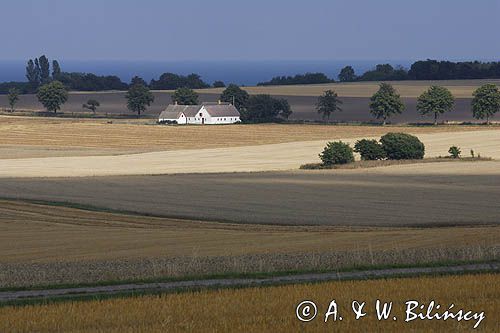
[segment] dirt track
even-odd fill
[[[144,175],[190,173],[232,172],[279,171],[296,169],[302,164],[318,161],[318,154],[326,144],[325,140],[318,141],[296,142],[256,146],[190,150],[182,150],[111,156],[61,157],[17,159],[0,159],[0,178],[27,177],[72,177],[95,176],[128,175]],[[485,157],[500,159],[500,130],[427,134],[418,135],[426,145],[426,156],[431,157],[448,155],[448,148],[453,145],[460,146],[464,154],[468,154],[471,149]],[[475,173],[484,173],[488,174],[500,172],[497,165],[493,163],[479,165],[481,169],[474,170]],[[465,164],[454,164],[447,171],[461,173]],[[357,139],[347,139],[346,142],[354,143]],[[401,168],[408,170],[413,167],[406,166]],[[399,167],[390,167],[391,172]]]
[[[271,277],[267,278],[227,279],[217,279],[169,282],[127,284],[103,286],[37,290],[28,290],[0,292],[0,302],[13,301],[19,301],[44,298],[65,297],[69,298],[85,296],[113,294],[131,292],[164,292],[182,289],[251,286],[260,286],[276,284],[293,283],[306,283],[336,280],[345,280],[375,278],[379,278],[395,276],[407,276],[427,274],[435,274],[452,273],[457,274],[469,272],[497,272],[500,268],[497,262],[490,263],[462,265],[458,266],[402,268],[358,271],[347,272],[314,273]]]

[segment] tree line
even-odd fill
[[[291,108],[287,100],[283,98],[275,98],[266,94],[250,95],[238,86],[234,84],[229,84],[219,97],[220,101],[233,104],[240,111],[240,118],[243,122],[250,123],[279,122],[288,119],[292,112]],[[200,104],[197,93],[192,89],[183,87],[176,90],[172,96],[172,102],[182,105],[196,105]]]
[[[481,62],[477,61],[461,62],[428,60],[414,62],[408,70],[400,66],[394,67],[389,64],[380,64],[358,76],[352,66],[346,66],[342,68],[337,78],[341,82],[370,81],[419,80],[485,79],[500,79],[500,62]],[[35,93],[40,86],[55,80],[62,82],[68,90],[83,91],[125,90],[132,86],[135,82],[125,83],[118,76],[112,75],[100,76],[92,73],[64,72],[57,60],[50,61],[43,55],[37,58],[29,59],[26,66],[26,74],[27,82],[8,82],[0,83],[0,94],[5,94],[14,87],[20,94]],[[153,90],[173,90],[185,87],[192,89],[201,89],[211,87],[208,83],[204,82],[198,74],[190,74],[186,76],[168,72],[160,75],[157,80],[153,79],[148,83],[141,78],[143,84]],[[283,85],[317,84],[337,82],[332,78],[328,78],[324,73],[306,73],[293,76],[277,76],[266,82],[259,82],[258,86]],[[224,82],[219,80],[213,83],[212,87],[219,88],[225,87]]]
[[[405,110],[405,106],[400,96],[391,84],[385,83],[381,83],[378,90],[370,99],[369,108],[373,117],[382,121],[383,125],[393,116],[400,114]],[[421,94],[417,99],[417,110],[421,115],[425,116],[429,115],[433,117],[434,124],[437,125],[439,116],[445,113],[452,111],[454,104],[454,98],[451,92],[446,88],[441,86],[433,85]],[[500,111],[500,92],[495,84],[485,84],[474,91],[471,103],[472,116],[476,119],[485,119],[488,125],[491,119],[496,113]],[[326,90],[323,95],[319,97],[316,106],[316,111],[324,117],[322,118],[329,121],[331,116],[335,113],[341,111],[342,100],[339,97],[333,90]]]
[[[265,94],[251,96],[244,90],[234,84],[230,84],[222,93],[220,96],[221,101],[233,104],[240,112],[242,121],[251,123],[266,122],[278,122],[286,119],[293,113],[287,100],[282,98],[275,98]],[[45,84],[41,85],[38,89],[36,95],[40,103],[45,107],[47,111],[56,114],[66,102],[68,98],[68,91],[66,86],[61,82],[57,80],[47,80]],[[139,118],[154,101],[155,98],[152,92],[145,82],[140,77],[134,77],[132,80],[125,97],[128,109],[136,114]],[[183,105],[199,105],[199,95],[192,89],[186,87],[176,88],[171,97],[173,103],[177,103]],[[19,92],[16,88],[11,88],[8,95],[8,99],[12,113],[19,98]],[[90,98],[86,103],[82,105],[82,108],[90,110],[95,114],[100,105],[99,101]]]
[[[123,82],[118,76],[112,75],[101,76],[91,73],[69,72],[65,72],[61,70],[61,66],[57,60],[50,61],[44,54],[40,57],[28,60],[26,66],[26,82],[8,82],[0,83],[0,94],[5,94],[14,88],[21,94],[36,93],[38,88],[43,85],[55,81],[61,82],[68,90],[82,91],[126,90],[134,84],[134,81],[127,83]],[[183,87],[187,87],[193,89],[199,89],[212,87],[208,83],[204,82],[198,74],[190,74],[186,76],[172,73],[163,73],[158,80],[152,79],[148,85],[142,78],[135,77],[134,79],[141,79],[142,83],[151,89],[160,90],[174,90]],[[216,88],[225,87],[224,81],[215,81],[212,86]]]
[[[389,64],[378,64],[372,69],[367,71],[360,75],[356,74],[352,66],[346,66],[342,68],[337,78],[339,82],[374,81],[418,80],[444,80],[467,79],[496,79],[500,78],[500,62],[482,62],[476,61],[462,62],[440,61],[427,59],[427,60],[414,62],[408,70],[401,66],[394,67]],[[291,85],[310,84],[331,83],[336,81],[329,78],[323,73],[307,73],[293,76],[278,76],[271,79],[270,81],[257,83],[259,86],[280,85]]]

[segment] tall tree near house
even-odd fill
[[[235,84],[229,84],[225,90],[221,93],[220,99],[221,101],[233,104],[237,109],[241,111],[246,108],[249,98],[249,94],[244,90]]]
[[[41,57],[40,55],[38,62],[39,62],[40,70],[40,81],[43,85],[44,84],[48,83],[50,80],[50,66],[48,58],[44,55],[42,55]]]
[[[125,96],[127,100],[127,108],[132,111],[136,113],[139,118],[140,114],[146,111],[147,107],[154,101],[154,97],[149,88],[142,84],[135,84],[130,87]]]
[[[322,115],[323,119],[327,119],[329,121],[332,114],[338,111],[342,111],[340,106],[343,102],[339,98],[337,94],[332,90],[326,90],[323,95],[319,96],[317,101],[316,108],[317,112]]]
[[[97,109],[100,105],[100,104],[97,100],[93,99],[89,99],[86,103],[81,106],[85,109],[88,109],[92,111],[95,115]]]
[[[57,60],[53,60],[52,65],[52,77],[55,81],[56,80],[60,77],[61,73],[61,69],[59,64]]]
[[[68,93],[65,86],[61,82],[57,81],[51,81],[53,82],[44,85],[40,87],[37,94],[37,98],[46,109],[50,112],[56,113],[67,100],[68,98]]]
[[[195,105],[199,104],[198,99],[198,95],[194,90],[184,87],[186,88],[178,88],[171,97],[173,102],[182,105]]]
[[[487,84],[482,86],[473,92],[472,109],[473,114],[474,118],[478,119],[482,119],[486,118],[487,125],[490,123],[490,118],[500,111],[500,92],[495,84]]]
[[[35,71],[37,79],[38,85],[42,84],[41,83],[41,68],[39,63],[39,59],[37,58],[35,58],[34,61],[35,67]]]
[[[351,82],[356,80],[356,75],[354,69],[351,67],[353,66],[345,66],[341,71],[338,76],[339,80],[342,82]]]
[[[11,110],[9,111],[14,112],[14,108],[19,99],[19,90],[15,88],[10,88],[8,94],[8,100]]]
[[[434,125],[437,125],[438,116],[447,112],[450,112],[453,108],[454,102],[454,98],[450,91],[444,87],[438,86],[431,86],[428,90],[422,93],[418,98],[416,107],[419,112],[423,115],[434,114]]]
[[[378,91],[371,97],[370,108],[370,113],[377,119],[383,119],[383,125],[385,125],[388,119],[393,115],[400,114],[405,110],[405,106],[401,100],[400,96],[393,87],[392,85],[385,83],[381,83]]]
[[[30,59],[27,64],[26,69],[26,77],[31,86],[32,89],[36,89],[39,85],[39,77],[37,69],[35,63],[32,59]]]

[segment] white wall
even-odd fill
[[[187,123],[187,119],[183,113],[179,116],[179,118],[177,119],[169,119],[163,118],[159,119],[159,122],[173,121],[177,121],[178,124],[185,124]]]

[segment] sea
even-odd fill
[[[389,63],[394,66],[402,66],[408,68],[412,62],[408,60],[355,60],[351,61],[347,60],[224,60],[156,61],[130,60],[58,60],[62,70],[68,72],[76,72],[93,73],[99,75],[115,75],[119,77],[125,82],[129,82],[132,77],[137,75],[149,82],[152,79],[157,79],[162,73],[169,72],[184,75],[195,73],[199,74],[206,83],[212,83],[217,80],[221,80],[227,84],[232,83],[245,86],[255,85],[259,82],[267,81],[276,76],[286,76],[311,72],[321,72],[332,78],[336,78],[342,68],[347,65],[351,65],[355,70],[356,74],[361,74],[381,63]],[[26,60],[0,60],[0,82],[15,81],[25,81],[25,72]]]

